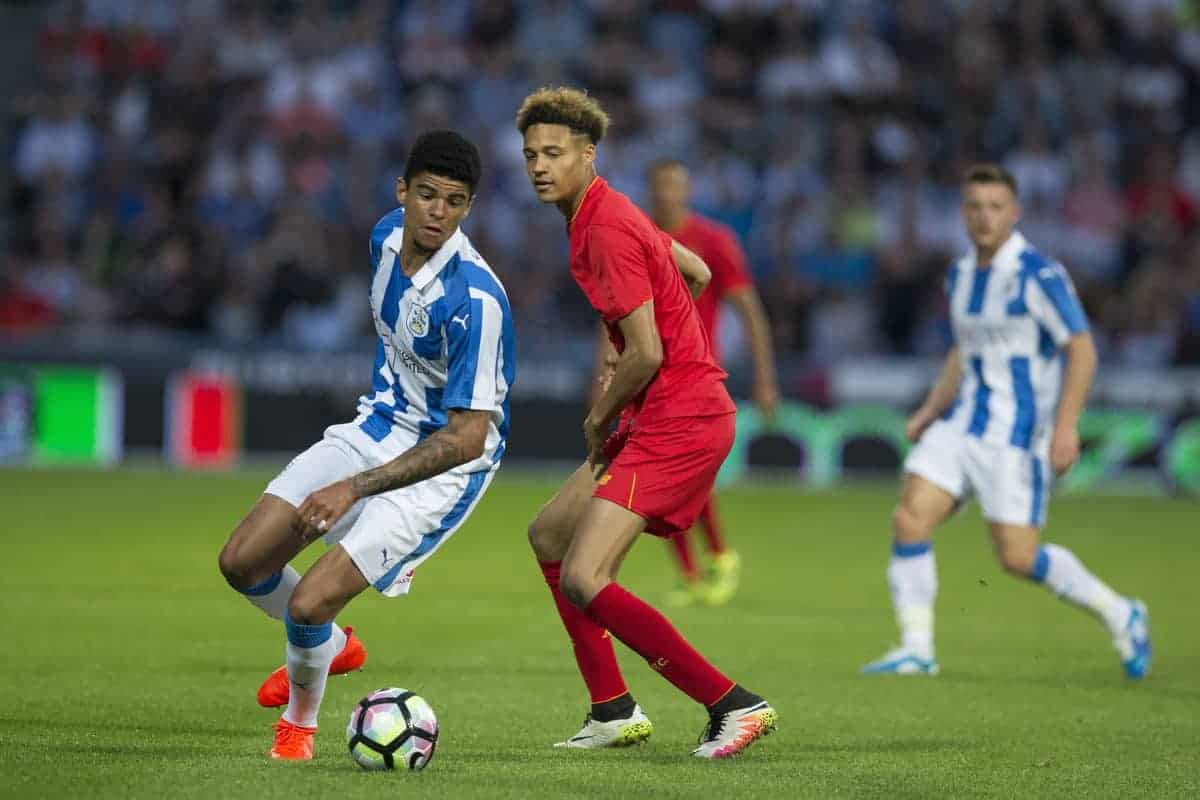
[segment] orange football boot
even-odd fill
[[[275,732],[274,743],[269,753],[270,758],[278,760],[311,760],[314,756],[314,737],[317,727],[304,727],[296,725],[281,718],[274,726]]]
[[[331,663],[329,674],[334,675],[344,674],[360,669],[366,661],[367,654],[364,645],[353,633],[353,627],[347,627],[343,629],[348,639],[342,650],[336,655]],[[276,669],[260,686],[257,693],[257,700],[260,706],[271,708],[287,706],[289,695],[289,684],[286,665]]]

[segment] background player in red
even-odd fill
[[[679,160],[665,159],[653,163],[647,173],[651,216],[657,226],[671,235],[673,239],[699,256],[711,270],[711,282],[695,301],[714,354],[720,363],[718,328],[720,306],[725,302],[736,312],[747,337],[753,366],[752,399],[765,419],[773,418],[780,399],[768,320],[746,264],[746,258],[732,230],[695,212],[690,206],[691,190],[688,168]],[[713,493],[701,513],[698,525],[705,535],[711,564],[702,576],[698,568],[686,533],[671,538],[670,542],[679,564],[684,582],[684,587],[668,596],[669,605],[684,606],[699,601],[714,605],[726,604],[736,591],[740,568],[740,554],[727,546]]]
[[[610,188],[595,172],[596,146],[606,131],[609,118],[594,100],[576,89],[539,89],[523,101],[516,122],[523,137],[527,172],[540,201],[554,204],[568,220],[571,274],[601,316],[618,355],[611,380],[583,423],[587,460],[530,524],[529,537],[573,645],[578,665],[591,695],[592,709],[579,732],[560,746],[590,748],[631,744],[649,737],[653,727],[626,687],[615,659],[609,632],[648,661],[652,668],[709,711],[709,722],[693,755],[705,759],[733,755],[773,728],[778,715],[766,701],[727,678],[694,649],[662,614],[615,582],[626,552],[643,530],[666,536],[690,528],[705,504],[719,468],[733,443],[734,409],[682,274],[706,278],[704,264],[664,233],[624,195]],[[620,414],[620,426],[611,438],[607,431]]]

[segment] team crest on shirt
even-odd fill
[[[413,336],[418,338],[423,337],[428,333],[429,327],[429,313],[425,306],[414,304],[411,309],[407,318],[406,324],[408,329]]]

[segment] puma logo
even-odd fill
[[[382,559],[381,568],[386,569],[389,561],[392,560],[385,547],[382,551]]]
[[[465,331],[467,328],[467,322],[469,318],[470,314],[468,314],[461,317],[457,316],[452,316],[451,321],[453,323],[457,323],[461,324]]]

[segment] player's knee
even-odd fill
[[[292,622],[303,625],[319,625],[327,621],[325,611],[327,605],[319,593],[311,591],[302,591],[299,586],[289,599],[287,611]]]
[[[895,507],[892,517],[893,531],[896,540],[902,543],[911,543],[924,541],[930,538],[933,526],[926,520],[911,506],[902,502]]]
[[[261,583],[271,577],[271,571],[262,564],[256,562],[245,554],[245,549],[232,539],[222,549],[218,557],[218,567],[228,584],[237,591],[242,592]]]
[[[560,589],[571,604],[580,609],[585,609],[594,595],[589,589],[591,584],[585,579],[565,573],[560,577]]]
[[[997,558],[1000,564],[1005,571],[1017,577],[1026,577],[1032,572],[1036,559],[1036,548],[1031,548],[1016,546],[1005,546],[997,548],[996,552]]]
[[[560,578],[560,589],[565,597],[577,608],[584,609],[599,592],[607,581],[603,580],[594,570],[568,565],[564,565]]]
[[[561,559],[562,555],[559,544],[561,537],[560,532],[554,524],[547,520],[543,514],[539,514],[529,525],[527,532],[530,545],[538,559],[544,561]]]
[[[240,591],[251,585],[248,572],[247,566],[240,557],[237,546],[230,540],[221,550],[218,557],[218,565],[221,573],[230,586]]]
[[[546,534],[540,514],[528,525],[527,534],[530,545],[535,554],[541,559],[546,548]]]
[[[540,515],[530,522],[527,528],[527,536],[531,547],[535,553],[540,556],[542,548],[542,539],[544,535],[542,528],[542,524]]]

